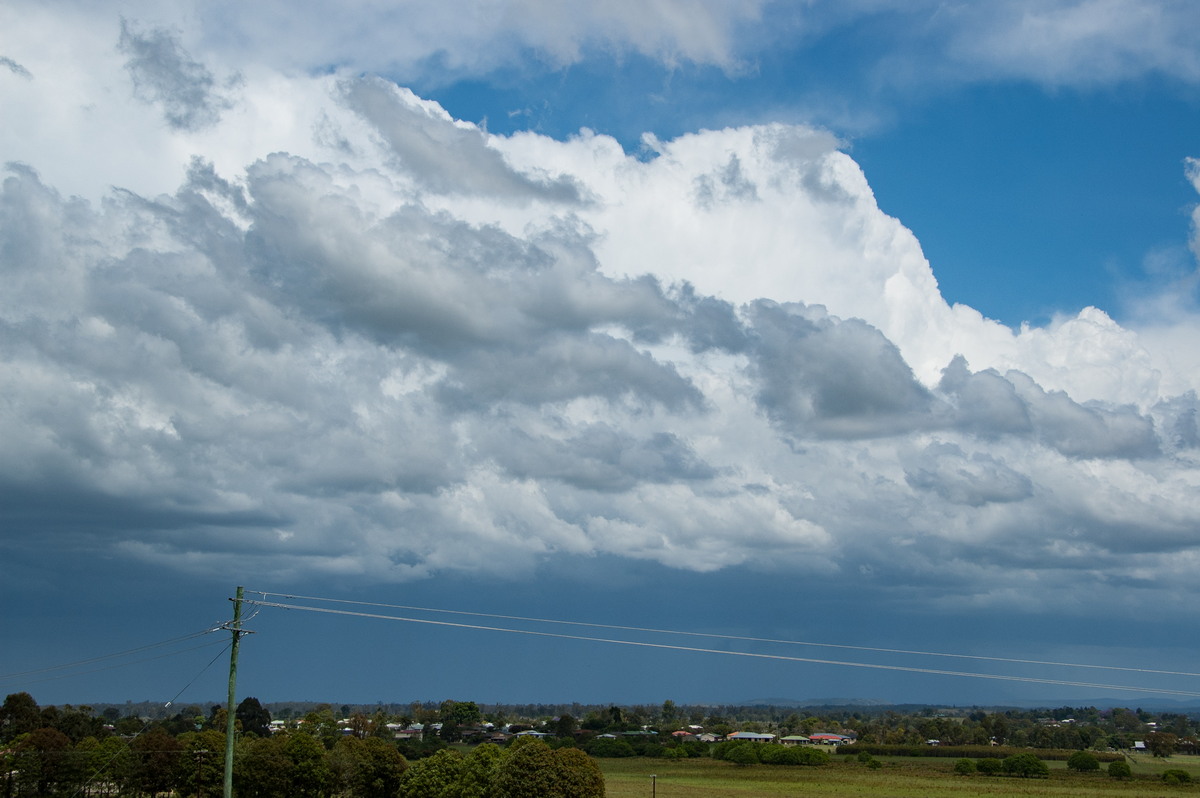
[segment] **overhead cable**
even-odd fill
[[[748,642],[817,647],[868,652],[949,658],[1042,666],[1062,667],[1176,676],[1200,677],[1200,673],[1174,671],[1137,667],[1103,665],[1092,663],[1078,663],[903,649],[757,637],[607,624],[433,608],[289,594],[250,590],[246,591],[265,597],[276,596],[280,598],[335,603],[493,619],[659,634]]]
[[[508,628],[379,614],[310,606],[246,599],[245,603],[257,606],[404,622],[474,630],[500,632],[550,638],[574,640],[630,646],[762,659],[914,673],[1088,688],[1192,697],[1200,697],[1200,692],[1130,686],[1001,674],[990,674],[883,664],[831,660],[752,652],[732,651],[658,643]]]

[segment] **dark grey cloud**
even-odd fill
[[[1088,458],[1103,457],[1137,458],[1154,456],[1160,452],[1152,421],[1132,408],[1107,407],[1094,403],[1081,405],[1062,392],[1056,391],[1047,392],[1027,376],[1018,372],[1009,372],[1008,377],[1027,406],[1039,439],[1067,456]]]
[[[1026,476],[1015,471],[988,454],[976,452],[968,456],[959,446],[951,443],[935,443],[928,446],[905,466],[905,478],[907,483],[915,488],[934,492],[948,502],[978,507],[989,503],[1018,501],[1030,497],[1034,491],[1032,481]]]
[[[994,438],[1003,435],[1034,438],[1064,455],[1076,458],[1132,458],[1153,457],[1161,451],[1153,420],[1130,407],[1114,407],[1098,403],[1080,404],[1061,391],[1047,392],[1022,372],[1010,371],[1003,376],[992,369],[971,374],[964,359],[956,358],[943,373],[938,390],[951,400],[952,426],[983,438]],[[1184,417],[1182,431],[1186,440],[1186,421]]]
[[[118,47],[128,58],[125,65],[132,81],[135,95],[144,102],[159,105],[168,124],[179,130],[194,131],[209,127],[218,121],[222,112],[232,107],[226,93],[237,81],[237,77],[222,85],[204,64],[193,59],[182,45],[178,34],[166,28],[155,28],[144,32],[137,30],[123,19]]]
[[[700,459],[689,444],[672,433],[658,433],[640,439],[626,431],[604,424],[592,424],[568,432],[566,436],[534,435],[522,430],[500,433],[496,429],[480,453],[497,461],[511,474],[522,479],[560,481],[577,488],[606,492],[631,490],[644,482],[661,483],[710,479],[716,475],[715,470]]]
[[[535,405],[560,402],[581,397],[594,397],[616,402],[626,398],[659,403],[671,409],[699,408],[703,395],[671,365],[662,363],[646,352],[640,352],[628,342],[606,335],[589,334],[578,336],[560,334],[549,341],[518,350],[504,349],[477,350],[455,359],[454,368],[437,392],[442,400],[460,409],[485,408],[497,402],[512,402]]]
[[[522,241],[491,226],[477,226],[412,203],[380,217],[364,212],[356,203],[353,190],[337,185],[328,170],[301,159],[276,154],[250,169],[248,188],[254,202],[249,243],[253,266],[261,279],[317,317],[428,350],[474,344],[522,341],[551,329],[583,330],[601,321],[639,326],[660,314],[667,304],[653,280],[614,281],[600,275],[592,258],[571,230]]]
[[[992,368],[971,374],[965,359],[958,355],[945,369],[938,387],[939,392],[951,399],[954,408],[955,426],[984,438],[992,438],[1005,434],[1026,435],[1032,432],[1033,424],[1027,405],[1017,393],[1015,386]]]
[[[774,419],[794,433],[840,438],[862,438],[904,433],[927,426],[934,398],[918,383],[896,347],[876,329],[858,319],[839,320],[825,314],[821,308],[779,304],[762,299],[750,308],[749,315],[754,337],[754,368],[760,383],[758,403]]]
[[[459,128],[428,104],[423,104],[409,93],[406,100],[396,85],[378,78],[361,78],[341,83],[343,102],[370,123],[382,138],[402,169],[427,190],[439,194],[466,194],[499,198],[511,201],[539,200],[556,203],[579,203],[582,199],[579,186],[570,178],[520,174],[507,164],[499,152],[486,146],[483,132],[473,126]]]
[[[1164,449],[1171,451],[1189,450],[1200,447],[1200,425],[1198,425],[1198,413],[1200,413],[1200,403],[1195,392],[1190,391],[1182,395],[1159,403],[1154,409],[1154,416],[1158,419]]]
[[[693,352],[703,352],[714,349],[738,353],[746,350],[750,343],[749,332],[738,318],[736,310],[732,304],[714,297],[698,295],[692,286],[684,283],[673,296],[686,320],[679,324],[679,331],[686,337]]]
[[[14,74],[20,77],[28,79],[32,79],[32,75],[27,68],[22,65],[11,58],[4,56],[0,56],[0,66],[5,67]]]

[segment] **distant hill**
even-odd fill
[[[802,707],[834,707],[887,706],[892,705],[892,702],[877,699],[863,698],[839,698],[799,699],[789,698],[759,698],[738,702],[738,705],[747,706]]]
[[[1192,715],[1200,715],[1200,707],[1193,699],[1179,700],[1159,697],[1149,698],[1118,698],[1109,696],[1080,699],[1058,700],[1012,698],[998,703],[985,702],[973,703],[906,702],[902,703],[870,698],[850,698],[840,697],[800,699],[775,697],[771,698],[756,698],[730,704],[734,706],[792,708],[852,708],[856,707],[885,708],[906,712],[923,707],[955,707],[960,708],[968,706],[994,710],[1051,708],[1064,706],[1109,709],[1115,707],[1140,708],[1150,712],[1165,712]]]

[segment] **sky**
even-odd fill
[[[265,700],[729,704],[765,697],[978,704],[1012,701],[1198,703],[1190,624],[1200,555],[1200,309],[1200,8],[1185,0],[613,2],[107,2],[11,0],[0,7],[0,441],[0,688],[48,703],[222,700],[227,672],[224,631],[191,638],[229,619],[236,585],[254,600],[304,594],[353,615],[247,605],[238,692]]]

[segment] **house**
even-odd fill
[[[839,745],[854,742],[851,738],[838,734],[820,733],[810,735],[810,739],[814,744],[835,745]]]
[[[771,734],[765,734],[750,732],[738,731],[728,735],[726,739],[730,741],[746,741],[758,743],[766,743],[775,739],[775,735]]]
[[[812,741],[809,737],[801,735],[790,735],[779,739],[779,743],[786,746],[807,745],[811,745]]]
[[[714,743],[719,741],[723,738],[721,736],[710,732],[704,732],[706,733],[699,734],[696,739],[701,742],[710,743]]]
[[[393,730],[393,738],[399,740],[421,740],[424,732],[424,726],[420,724],[412,724],[406,728]]]

